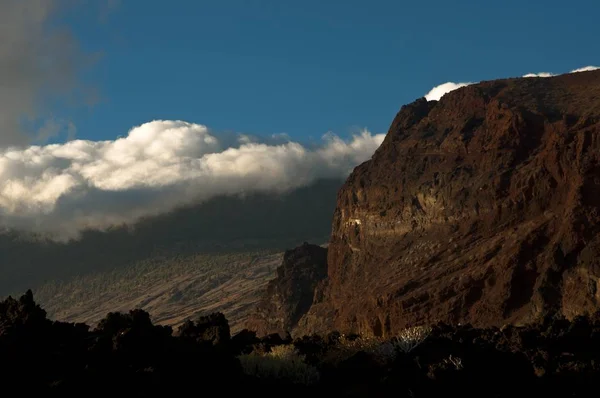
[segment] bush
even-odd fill
[[[391,343],[399,350],[405,353],[409,353],[423,342],[428,337],[431,332],[431,328],[419,326],[403,329],[396,337],[391,339]]]
[[[424,340],[427,336],[427,329],[423,328],[422,329],[412,328],[407,332],[403,332],[397,337],[390,340],[386,340],[382,338],[353,335],[340,335],[336,341],[328,350],[322,361],[332,365],[336,365],[351,358],[360,352],[369,354],[379,363],[383,365],[391,362],[396,358],[398,351],[409,352]]]
[[[320,377],[318,370],[313,366],[307,364],[304,357],[298,353],[293,345],[279,345],[271,348],[271,351],[263,354],[256,352],[239,356],[238,358],[246,375],[259,378],[274,379],[285,381],[295,384],[311,385],[317,383]]]

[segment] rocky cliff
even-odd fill
[[[598,308],[600,262],[600,71],[568,74],[550,78],[525,78],[490,81],[458,89],[435,101],[419,100],[402,108],[395,118],[383,143],[370,160],[356,168],[338,194],[328,255],[328,278],[317,290],[318,301],[300,322],[297,334],[332,329],[388,335],[407,325],[435,322],[470,323],[477,326],[525,323],[549,313],[559,312],[569,317]]]
[[[295,329],[300,318],[307,313],[313,303],[314,292],[319,282],[325,279],[327,275],[327,249],[320,246],[305,243],[301,246],[285,252],[281,266],[277,268],[277,277],[269,282],[265,293],[247,324],[247,328],[256,332],[260,336],[276,333],[284,336]]]

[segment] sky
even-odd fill
[[[291,189],[328,175],[346,176],[353,167],[371,157],[401,106],[423,96],[434,100],[447,91],[470,83],[497,78],[566,73],[581,67],[600,65],[600,45],[596,29],[600,6],[597,0],[502,2],[432,0],[425,2],[334,0],[229,0],[209,1],[187,0],[1,0],[0,5],[0,103],[0,224],[25,228],[42,228],[59,225],[62,230],[132,221],[140,216],[166,211],[184,202],[256,188],[264,190]]]
[[[597,17],[600,13],[600,3],[594,0],[569,2],[548,0],[486,2],[475,0],[408,2],[393,0],[222,0],[216,1],[174,0],[167,2],[155,0],[111,1],[111,9],[100,12],[93,6],[77,7],[66,19],[86,53],[101,52],[103,56],[89,73],[89,78],[99,91],[102,100],[92,108],[64,114],[74,119],[80,138],[109,139],[151,119],[179,119],[209,125],[212,129],[257,134],[286,133],[295,138],[317,138],[329,131],[345,136],[362,128],[384,133],[401,105],[411,102],[441,83],[485,80],[545,71],[558,73],[589,65],[600,64],[600,43],[597,39]]]

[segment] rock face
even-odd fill
[[[528,322],[551,313],[561,313],[569,318],[598,309],[600,265],[600,71],[569,74],[550,78],[525,78],[490,81],[458,89],[435,101],[419,100],[402,108],[393,122],[384,142],[371,159],[356,168],[338,194],[328,255],[328,277],[317,290],[317,301],[301,321],[297,333],[321,332],[331,328],[387,336],[406,326],[439,321],[487,326]]]
[[[251,317],[247,325],[248,329],[256,331],[259,336],[277,333],[284,336],[295,328],[301,317],[307,313],[313,303],[313,296],[318,283],[325,279],[327,275],[327,249],[320,246],[304,243],[303,245],[285,252],[281,266],[277,268],[277,277],[269,282],[264,297],[258,305],[255,312]]]

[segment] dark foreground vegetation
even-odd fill
[[[231,338],[226,317],[218,313],[187,322],[174,333],[172,328],[153,325],[148,313],[137,309],[127,314],[111,313],[93,331],[86,325],[49,321],[43,309],[34,302],[33,294],[29,291],[19,299],[9,298],[0,303],[0,380],[3,390],[17,392],[22,396],[39,393],[49,396],[113,396],[117,397],[184,396],[228,396],[233,393],[266,397],[344,396],[349,397],[442,397],[589,396],[600,388],[600,314],[568,321],[560,317],[549,317],[532,326],[477,329],[466,325],[454,327],[440,324],[429,328],[411,328],[389,340],[345,335],[333,332],[326,336],[308,336],[300,339],[282,338],[276,335],[258,339],[254,333],[246,330]]]

